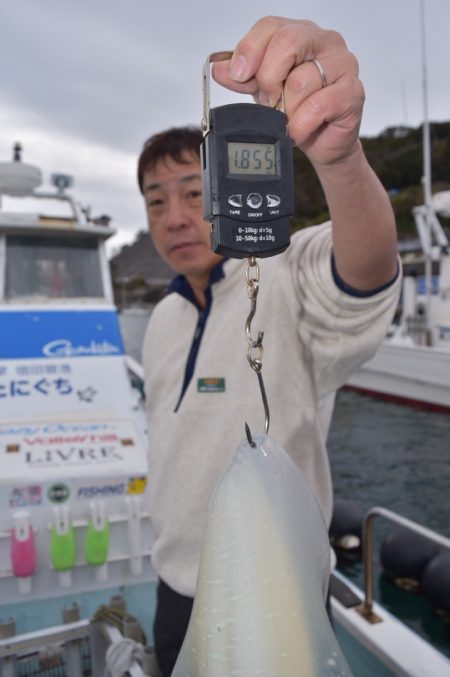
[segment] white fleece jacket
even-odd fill
[[[150,440],[149,455],[150,511],[156,537],[151,557],[159,576],[173,589],[184,595],[194,596],[201,544],[212,490],[244,436],[244,421],[248,422],[253,432],[264,432],[264,414],[257,377],[247,362],[244,327],[250,308],[245,279],[245,261],[230,259],[224,263],[225,278],[212,285],[212,305],[197,358],[194,374],[178,410],[174,412],[181,390],[186,362],[198,320],[198,308],[177,293],[172,293],[156,306],[150,318],[143,349]],[[328,525],[332,514],[332,488],[327,453],[319,415],[320,402],[345,383],[352,371],[372,356],[385,335],[398,301],[400,277],[386,289],[370,297],[360,298],[345,293],[336,286],[331,269],[331,231],[329,223],[299,231],[292,238],[291,246],[282,255],[260,260],[260,286],[252,332],[264,331],[264,354],[262,371],[271,413],[270,436],[282,446],[300,466],[317,498]],[[225,378],[225,392],[199,392],[198,381],[210,377]]]

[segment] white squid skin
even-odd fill
[[[330,555],[328,535],[320,510],[301,472],[282,448],[266,435],[255,435],[256,448],[252,448],[246,440],[241,443],[228,469],[219,482],[211,499],[207,525],[202,548],[196,594],[191,618],[185,640],[171,677],[346,677],[351,675],[327,616],[325,602],[329,578]]]

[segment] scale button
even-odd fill
[[[252,193],[248,195],[247,200],[247,204],[250,208],[254,209],[258,209],[262,204],[263,200],[262,196],[258,193]]]
[[[267,207],[275,207],[279,206],[281,202],[281,198],[279,196],[275,195],[268,194],[266,197],[267,203]]]
[[[228,197],[228,204],[234,207],[242,207],[243,202],[242,201],[242,194],[235,194]]]

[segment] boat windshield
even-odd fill
[[[5,298],[10,300],[31,297],[62,298],[95,298],[104,297],[97,240],[93,238],[76,238],[28,236],[9,236],[6,240],[6,263]]]

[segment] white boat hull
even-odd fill
[[[372,359],[367,362],[357,371],[352,376],[346,385],[352,388],[379,396],[383,398],[441,411],[450,411],[450,350],[443,347],[414,346],[390,342],[386,340]]]

